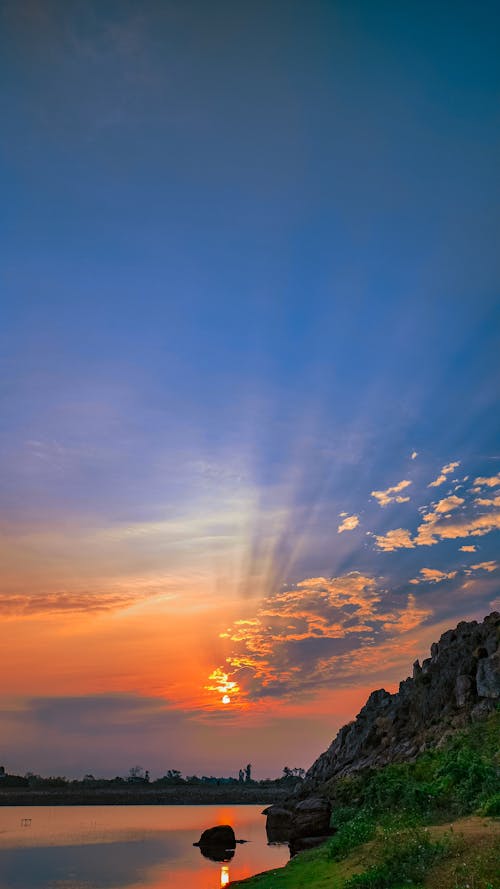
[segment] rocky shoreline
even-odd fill
[[[390,695],[384,688],[372,692],[356,719],[341,728],[328,750],[319,757],[308,771],[300,793],[308,796],[326,782],[370,768],[377,768],[395,762],[411,761],[420,753],[444,743],[449,736],[471,722],[484,720],[497,706],[500,700],[500,613],[494,611],[480,623],[463,621],[443,634],[438,642],[432,644],[429,658],[414,663],[412,676],[401,682],[397,693]]]

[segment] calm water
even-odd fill
[[[192,889],[218,889],[233,880],[285,864],[289,857],[287,846],[267,846],[265,830],[265,818],[261,813],[265,805],[253,806],[144,806],[48,807],[0,807],[0,889],[165,889],[169,887]],[[203,858],[199,849],[193,846],[203,829],[222,823],[232,824],[238,839],[249,840],[245,845],[237,845],[234,858],[227,864],[216,863]]]

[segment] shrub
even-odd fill
[[[500,817],[500,793],[495,793],[485,801],[480,810],[480,814],[484,816],[496,817]]]

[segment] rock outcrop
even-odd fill
[[[413,759],[420,752],[441,742],[448,734],[472,721],[484,718],[494,709],[500,700],[500,613],[494,612],[481,622],[462,622],[442,635],[439,641],[431,646],[431,657],[413,665],[413,676],[400,683],[398,692],[393,695],[382,689],[373,692],[355,720],[341,728],[328,750],[320,756],[307,772],[302,792],[310,795],[314,787],[336,777],[342,777],[368,767],[379,767],[389,763]]]
[[[287,807],[277,806],[270,806],[262,812],[266,817],[266,831],[269,843],[288,843],[290,848],[290,854],[293,855],[300,851],[312,848],[325,842],[334,832],[330,827],[332,809],[331,802],[325,797],[313,796],[296,803],[290,802]]]

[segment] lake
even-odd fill
[[[285,864],[289,857],[288,846],[268,846],[265,830],[265,818],[261,813],[266,804],[231,806],[120,806],[0,807],[0,889],[163,889],[182,886],[191,889],[218,889],[234,880]],[[231,862],[217,863],[203,857],[199,848],[193,846],[205,828],[224,823],[232,825],[237,838],[250,841],[237,847]]]

